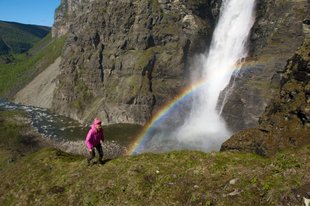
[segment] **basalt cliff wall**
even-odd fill
[[[279,92],[271,103],[267,107],[260,119],[259,124],[257,127],[244,130],[235,134],[223,144],[221,150],[235,150],[247,152],[251,152],[266,156],[270,156],[283,149],[300,147],[310,143],[310,34],[309,32],[302,45],[288,61],[285,69],[279,72],[280,78],[280,88]],[[310,25],[306,28],[309,29]]]
[[[222,94],[219,103],[219,108],[222,108],[222,115],[230,129],[234,132],[240,131],[240,130],[257,126],[259,118],[265,110],[266,107],[279,92],[281,75],[279,74],[285,69],[288,59],[292,57],[296,51],[303,43],[307,35],[307,19],[309,19],[310,8],[310,2],[305,0],[292,1],[290,0],[256,0],[256,18],[248,44],[249,50],[248,58],[244,60],[243,65],[240,70],[234,73],[230,83]]]
[[[99,116],[106,123],[126,123],[145,124],[158,109],[176,95],[189,81],[188,76],[192,58],[195,54],[204,52],[209,44],[218,14],[220,5],[220,1],[152,0],[135,1],[131,0],[119,1],[97,0],[63,0],[55,15],[55,21],[52,31],[54,37],[67,35],[66,43],[64,48],[60,65],[61,72],[57,79],[57,84],[52,103],[52,110],[74,118],[84,122],[89,120],[95,116]]]
[[[265,156],[270,156],[284,149],[300,147],[310,143],[310,45],[310,1],[267,1],[261,2],[258,6],[258,18],[253,30],[251,38],[251,51],[248,66],[246,68],[235,75],[235,81],[231,90],[232,91],[225,106],[227,110],[224,116],[230,122],[236,121],[235,124],[230,124],[231,128],[236,132],[230,139],[223,143],[221,150],[236,150],[246,152],[251,152]],[[266,11],[264,16],[263,14],[262,10]],[[229,109],[235,112],[228,112]],[[272,17],[271,13],[276,14]],[[255,120],[257,117],[259,121]]]

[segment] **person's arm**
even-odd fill
[[[101,134],[101,140],[100,141],[102,145],[104,141],[104,135],[103,128],[101,132],[102,136]]]
[[[87,147],[89,151],[91,151],[93,146],[90,142],[91,137],[92,139],[92,134],[91,130],[90,130],[87,135],[86,139],[85,143],[86,142]]]

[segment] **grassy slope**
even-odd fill
[[[108,161],[103,165],[86,166],[84,158],[66,153],[50,148],[45,148],[20,158],[13,162],[10,161],[12,150],[7,147],[3,147],[3,141],[0,141],[0,174],[2,181],[0,185],[0,205],[137,205],[279,205],[282,197],[292,197],[292,189],[300,186],[310,181],[310,166],[309,162],[310,152],[310,145],[295,151],[287,151],[267,159],[251,154],[246,154],[227,152],[220,153],[216,152],[207,154],[200,152],[184,151],[161,154],[145,154],[133,157],[122,157]],[[6,132],[15,127],[11,125],[1,129],[2,138],[6,137]],[[9,139],[18,134],[19,128],[14,128],[15,133],[8,135]],[[234,185],[228,182],[233,179],[238,179]],[[15,115],[6,113],[6,117]],[[2,121],[3,125],[7,125],[6,121]]]
[[[26,155],[35,151],[39,150],[44,145],[46,145],[45,142],[41,141],[41,138],[38,133],[31,129],[28,118],[26,116],[26,112],[17,110],[13,111],[2,111],[0,108],[0,148],[1,152],[10,156],[9,160],[12,161],[21,156]],[[0,161],[0,168],[3,166],[2,163],[6,163]]]
[[[29,55],[20,54],[16,56],[16,62],[11,64],[0,64],[0,96],[11,96],[26,84],[37,74],[48,66],[56,60],[60,56],[62,48],[64,43],[65,37],[57,39],[52,39],[50,34],[43,39],[39,42],[29,51]]]

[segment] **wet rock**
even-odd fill
[[[292,57],[305,38],[304,33],[306,24],[305,18],[308,14],[309,2],[304,1],[261,0],[257,2],[256,9],[256,20],[250,34],[249,47],[249,56],[244,60],[244,64],[238,72],[231,78],[231,82],[221,94],[222,98],[226,101],[219,101],[219,108],[222,108],[221,112],[223,117],[226,121],[229,128],[234,132],[249,128],[256,127],[260,116],[264,113],[266,107],[278,92],[280,87],[280,83],[279,79],[288,59]],[[295,77],[304,81],[308,81],[308,76],[303,72],[298,72]]]
[[[303,31],[305,35],[310,36],[310,19],[305,19],[303,22]]]
[[[274,99],[267,107],[263,114],[260,118],[258,127],[244,130],[233,135],[232,137],[222,144],[221,151],[228,150],[235,150],[255,153],[264,156],[270,156],[283,149],[300,147],[310,143],[310,130],[309,126],[310,121],[309,116],[309,112],[307,92],[309,87],[309,82],[307,78],[310,74],[309,64],[310,56],[308,55],[310,50],[310,39],[305,39],[303,45],[297,50],[295,55],[288,61],[287,65],[283,71],[282,76],[279,94]],[[296,74],[300,72],[300,71],[304,72],[296,78]]]

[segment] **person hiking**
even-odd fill
[[[104,162],[102,161],[103,155],[103,150],[101,144],[102,143],[104,142],[104,135],[103,130],[101,126],[101,120],[97,118],[95,118],[91,127],[86,137],[86,138],[85,142],[90,156],[87,159],[87,164],[90,165],[91,161],[95,156],[95,147],[98,153],[99,157],[99,159],[98,160],[101,165]]]

